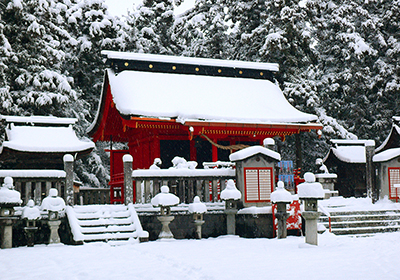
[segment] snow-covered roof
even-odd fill
[[[245,159],[257,154],[263,154],[276,160],[280,162],[281,158],[280,154],[267,148],[260,146],[251,146],[230,154],[229,159],[232,161],[237,161]]]
[[[191,75],[134,71],[127,70],[117,73],[108,68],[107,73],[112,95],[116,108],[122,115],[174,119],[182,123],[189,121],[201,121],[231,123],[278,124],[289,123],[303,123],[316,121],[318,117],[300,111],[293,107],[285,98],[278,86],[268,80],[244,78]]]
[[[74,124],[78,121],[77,120],[76,118],[61,118],[50,116],[10,116],[0,115],[0,120],[4,120],[8,123],[17,123],[38,124],[62,124],[67,125]]]
[[[384,141],[380,146],[376,148],[375,152],[377,153],[381,151],[390,147],[389,142],[394,140],[396,142],[394,139],[400,135],[400,128],[397,124],[393,124],[390,132],[386,139]],[[397,118],[399,118],[400,120],[400,117],[394,117],[392,118],[396,121],[398,121]]]
[[[7,141],[4,141],[0,149],[1,151],[5,148],[26,152],[76,152],[88,150],[94,148],[94,142],[87,140],[85,141],[78,139],[72,126],[64,127],[54,127],[32,126],[17,126],[13,124],[6,128]]]
[[[388,161],[396,157],[400,156],[400,146],[399,148],[395,148],[389,149],[374,155],[373,158],[373,162],[383,162]]]
[[[100,53],[110,59],[132,60],[139,61],[154,62],[173,63],[190,65],[194,65],[196,66],[201,65],[223,67],[229,67],[251,69],[272,71],[276,72],[279,71],[279,65],[275,63],[264,63],[243,61],[229,60],[198,58],[178,56],[160,55],[127,52],[107,51],[105,50]]]
[[[357,145],[355,146],[339,146],[336,148],[331,148],[331,152],[340,160],[344,162],[351,163],[366,163],[365,150],[365,146]]]

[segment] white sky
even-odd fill
[[[138,4],[142,2],[142,0],[106,0],[105,2],[109,8],[109,12],[113,15],[119,16],[126,15],[128,10],[132,11],[133,7],[133,5],[137,6]],[[183,12],[192,6],[193,6],[195,0],[186,0],[175,10],[177,14],[179,14]]]

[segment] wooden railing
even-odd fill
[[[219,192],[225,188],[226,180],[235,178],[235,169],[225,168],[223,169],[197,169],[193,170],[187,169],[138,170],[132,171],[132,179],[136,182],[135,186],[136,192],[136,203],[149,203],[154,196],[160,192],[161,186],[166,185],[170,187],[170,192],[178,196],[181,203],[192,203],[194,196],[198,195],[203,202],[215,202],[219,201]]]
[[[108,188],[80,188],[78,193],[77,194],[77,198],[75,199],[75,203],[81,205],[103,204],[110,204],[110,189]]]
[[[29,199],[33,199],[36,205],[40,205],[43,198],[47,196],[50,188],[56,188],[60,197],[64,199],[66,198],[65,181],[65,172],[61,170],[0,170],[0,184],[3,184],[4,177],[9,176],[13,178],[14,186],[16,191],[20,192],[22,201],[22,205],[26,205]]]

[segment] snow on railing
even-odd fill
[[[182,203],[192,203],[195,196],[199,196],[202,201],[208,202],[212,201],[214,202],[219,201],[219,195],[221,190],[225,188],[226,180],[235,178],[235,170],[230,168],[212,169],[181,169],[160,169],[134,170],[132,173],[132,178],[136,183],[136,203],[149,203],[152,197],[159,193],[161,186],[166,185],[170,188],[170,192],[178,196]]]
[[[328,217],[329,228],[329,232],[331,232],[331,216],[329,212],[326,208],[321,205],[318,205],[318,209],[324,214]]]

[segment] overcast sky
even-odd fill
[[[138,4],[142,2],[142,0],[107,0],[105,1],[109,9],[109,12],[113,15],[119,16],[124,15],[126,15],[128,10],[132,11],[133,7],[133,5],[137,6]],[[185,0],[183,4],[180,7],[176,9],[176,13],[178,14],[183,12],[192,6],[195,0]]]

